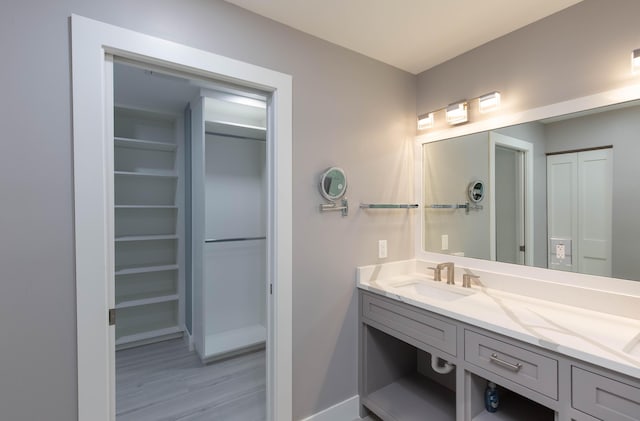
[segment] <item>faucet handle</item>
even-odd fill
[[[433,278],[434,281],[440,282],[441,280],[441,268],[439,267],[428,267],[428,269],[430,269],[434,271]]]
[[[481,278],[477,275],[465,273],[464,275],[463,273],[463,282],[462,287],[465,288],[470,288],[471,286],[471,279],[477,279]]]

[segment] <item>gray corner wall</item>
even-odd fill
[[[3,54],[0,126],[3,130],[3,151],[0,155],[0,269],[0,419],[15,421],[72,421],[77,419],[75,282],[74,278],[73,211],[69,16],[74,13],[287,73],[293,75],[294,109],[293,132],[294,265],[293,270],[293,418],[301,419],[357,394],[357,302],[355,296],[355,266],[377,262],[377,239],[389,240],[389,261],[412,257],[413,229],[409,212],[363,212],[356,207],[360,201],[405,201],[413,199],[412,169],[417,77],[301,33],[218,0],[171,1],[5,0],[0,7],[0,46]],[[319,214],[318,173],[332,165],[344,167],[349,178],[350,215]]]
[[[418,87],[417,110],[419,114],[443,107],[462,98],[473,98],[488,92],[497,90],[502,92],[502,112],[516,112],[621,87],[640,82],[637,76],[633,77],[630,71],[630,55],[632,50],[640,47],[637,19],[640,14],[640,2],[633,0],[585,0],[580,3],[481,46],[418,75]]]

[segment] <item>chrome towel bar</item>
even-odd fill
[[[420,206],[417,204],[369,204],[361,203],[360,206],[361,209],[410,209],[417,208]]]

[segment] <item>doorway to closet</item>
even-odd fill
[[[257,90],[267,97],[267,140],[266,144],[267,206],[266,234],[268,294],[266,298],[266,408],[267,420],[290,419],[292,409],[291,330],[292,238],[292,185],[292,78],[288,75],[190,47],[82,17],[73,14],[71,22],[74,184],[75,262],[77,326],[78,421],[113,421],[115,417],[115,359],[116,333],[111,310],[115,308],[115,239],[114,148],[113,57],[142,63],[149,68],[156,66],[189,80],[195,79],[237,87],[245,91]],[[165,246],[165,256],[172,255],[171,246]],[[135,178],[132,174],[117,176]],[[185,287],[185,299],[190,296]]]
[[[245,421],[266,419],[266,238],[267,210],[266,157],[267,123],[266,97],[264,93],[179,76],[161,69],[114,57],[114,243],[116,367],[116,421],[199,420],[221,419]]]

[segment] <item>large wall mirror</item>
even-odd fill
[[[422,144],[423,182],[423,198],[424,202],[422,243],[424,251],[618,278],[640,280],[640,101],[631,101],[605,107]],[[481,180],[485,196],[479,201],[470,200],[470,184]]]

